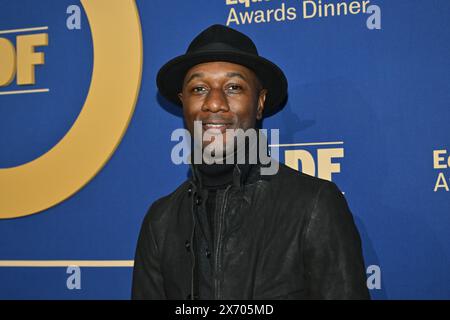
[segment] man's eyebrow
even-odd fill
[[[237,72],[230,72],[226,73],[227,78],[238,77],[244,80],[244,81],[248,81],[247,80],[241,73]],[[187,84],[195,78],[200,78],[204,77],[204,73],[200,72],[196,72],[198,73],[194,73],[186,80],[186,84]]]
[[[241,73],[235,72],[229,72],[225,75],[228,75],[226,76],[230,78],[233,77],[238,77],[244,80],[244,81],[248,81],[247,80]]]
[[[204,77],[204,74],[202,73],[194,73],[187,79],[186,84],[187,84],[192,80],[195,78],[198,78],[196,77],[200,78]]]

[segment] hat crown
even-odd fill
[[[258,52],[255,44],[248,36],[234,29],[218,24],[216,24],[209,27],[196,36],[190,44],[186,52],[187,53],[192,53],[200,51],[206,51],[237,50],[251,54],[258,55]]]

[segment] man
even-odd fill
[[[344,197],[334,183],[295,171],[281,164],[275,175],[262,175],[262,163],[221,163],[209,164],[203,159],[200,163],[191,163],[192,176],[172,193],[154,202],[143,222],[136,251],[132,293],[132,299],[369,299],[359,235]],[[172,102],[182,106],[187,130],[195,136],[194,121],[202,121],[202,133],[212,131],[221,134],[230,129],[254,130],[263,117],[279,111],[287,95],[287,81],[281,69],[268,60],[258,55],[255,45],[246,35],[225,26],[213,25],[202,32],[193,40],[185,54],[171,60],[158,71],[157,82],[160,93]],[[223,159],[230,156],[229,147],[210,155]],[[249,159],[248,153],[255,151],[255,144],[246,144],[245,160]],[[201,141],[202,151],[215,140]],[[241,146],[233,146],[231,154],[236,160],[235,152]],[[230,142],[222,136],[226,146]]]

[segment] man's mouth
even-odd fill
[[[203,121],[202,126],[205,132],[207,130],[215,131],[219,131],[223,133],[225,133],[226,129],[230,128],[231,127],[231,123],[227,122],[204,122]]]

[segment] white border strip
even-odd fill
[[[335,142],[322,142],[304,143],[285,144],[270,144],[269,147],[289,147],[306,146],[325,145],[341,145],[345,143],[342,141],[337,141]]]
[[[70,266],[87,267],[134,267],[134,260],[0,260],[0,267],[66,267]]]
[[[48,26],[43,26],[41,27],[36,27],[28,28],[16,29],[4,30],[0,30],[0,34],[18,33],[23,32],[28,32],[44,30],[48,30]]]
[[[0,95],[4,95],[19,94],[37,93],[45,92],[49,92],[50,90],[49,88],[46,88],[42,89],[36,89],[24,90],[6,91],[1,92],[0,90]]]

